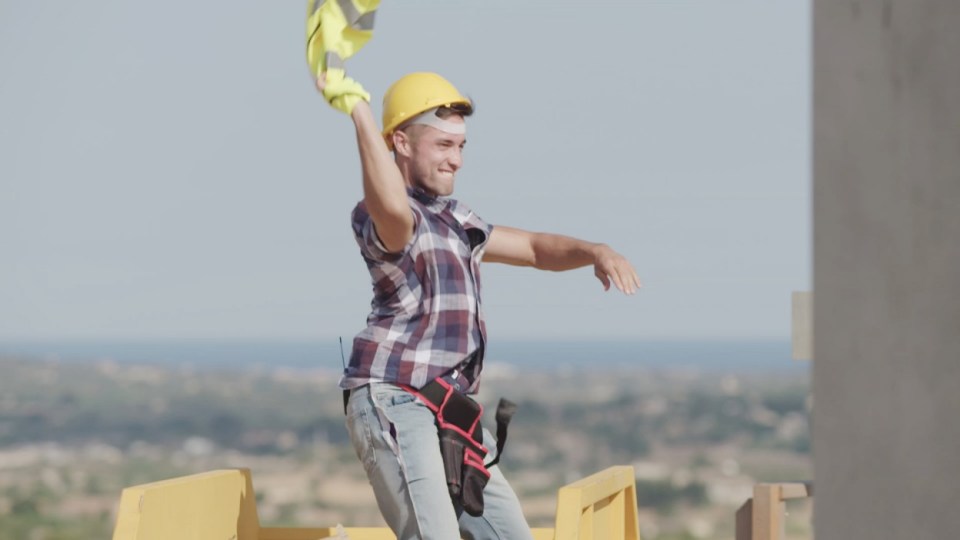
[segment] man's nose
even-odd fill
[[[462,149],[456,148],[450,155],[448,161],[450,166],[454,172],[459,169],[462,165],[463,160],[462,157]]]

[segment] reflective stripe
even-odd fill
[[[335,52],[331,51],[326,53],[325,57],[325,61],[327,70],[332,69],[338,69],[345,70],[345,65],[343,59]]]
[[[376,10],[367,13],[358,18],[356,22],[353,27],[358,30],[372,31],[374,27],[374,22]]]
[[[351,0],[338,0],[338,4],[349,26],[354,29],[368,31],[373,29],[376,10],[371,11],[362,15]]]
[[[353,27],[354,23],[359,19],[361,15],[351,0],[338,0],[338,4],[349,26]]]

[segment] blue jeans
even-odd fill
[[[400,387],[386,383],[372,383],[352,391],[348,404],[346,425],[357,456],[361,461],[374,491],[381,514],[399,540],[449,540],[463,538],[467,540],[532,540],[532,535],[524,517],[517,497],[497,466],[490,467],[491,477],[484,490],[484,511],[481,517],[472,517],[451,500],[447,487],[434,415],[420,400]],[[487,461],[496,456],[496,442],[490,432],[484,429],[484,444],[490,452]]]

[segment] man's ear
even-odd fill
[[[397,153],[405,157],[410,157],[412,151],[411,147],[412,141],[408,134],[403,131],[395,130],[391,135],[394,148]]]

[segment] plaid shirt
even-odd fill
[[[352,389],[376,380],[408,385],[418,388],[459,366],[471,353],[478,352],[469,377],[475,392],[482,361],[482,349],[486,335],[480,300],[480,263],[492,227],[464,205],[453,199],[433,197],[421,191],[408,188],[409,201],[415,220],[414,236],[401,253],[388,253],[375,233],[372,219],[361,201],[352,212],[352,229],[372,279],[373,298],[366,328],[355,337],[350,362],[340,382],[341,388]]]

